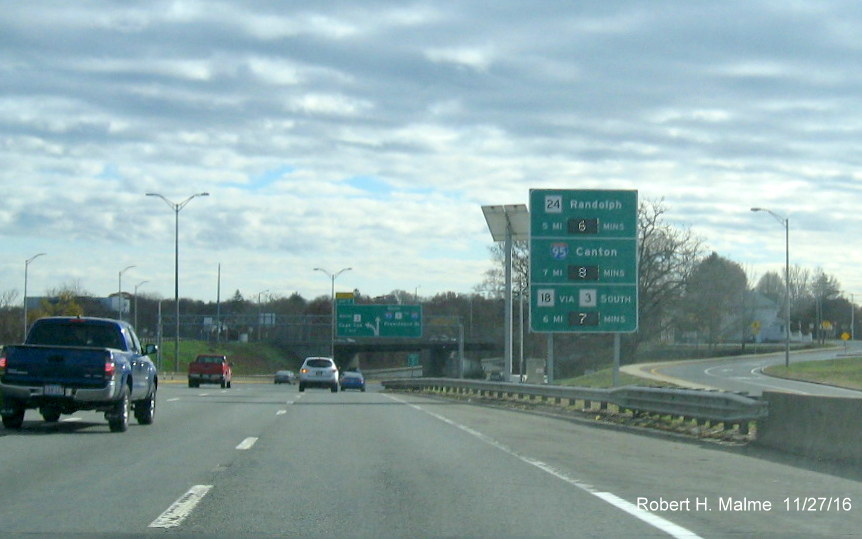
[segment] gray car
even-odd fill
[[[274,378],[274,383],[277,384],[287,383],[292,385],[295,379],[295,375],[293,371],[287,370],[280,370],[275,373]]]
[[[307,387],[317,387],[330,388],[333,393],[338,392],[339,386],[339,372],[337,366],[331,358],[321,357],[310,357],[305,359],[300,370],[299,379],[299,391],[302,392]]]

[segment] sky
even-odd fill
[[[0,20],[0,290],[23,292],[26,268],[29,296],[72,285],[100,297],[122,290],[173,299],[175,220],[178,216],[180,296],[206,301],[229,298],[237,290],[248,299],[297,293],[308,299],[330,294],[330,274],[345,268],[334,287],[374,296],[402,289],[426,298],[441,292],[470,293],[493,265],[482,205],[527,204],[530,189],[637,189],[640,201],[663,201],[669,224],[692,230],[709,250],[740,263],[754,280],[768,271],[784,271],[784,225],[766,213],[751,213],[750,207],[764,207],[789,220],[791,264],[834,275],[846,293],[862,294],[862,252],[856,248],[862,224],[862,4],[852,1],[649,1],[581,2],[377,1],[294,2],[193,0],[34,2],[4,2]],[[179,211],[150,193],[159,193],[175,205],[202,191]]]

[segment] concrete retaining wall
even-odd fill
[[[768,401],[768,418],[758,421],[756,444],[778,450],[821,460],[836,460],[862,465],[862,399],[812,396],[773,392],[763,392],[763,399]]]

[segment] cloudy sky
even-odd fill
[[[312,268],[354,268],[337,279],[337,288],[377,295],[401,288],[427,297],[441,291],[470,292],[491,265],[482,205],[527,203],[530,188],[637,189],[641,200],[664,200],[670,223],[691,228],[713,250],[742,264],[753,277],[784,268],[784,228],[767,214],[748,211],[758,205],[790,218],[791,263],[833,274],[848,292],[862,294],[862,212],[862,5],[854,1],[619,1],[615,2],[431,1],[298,2],[190,0],[136,2],[132,1],[7,1],[0,12],[0,291],[23,290],[25,260],[40,252],[48,253],[30,263],[28,293],[33,296],[72,282],[99,296],[116,291],[122,268],[124,291],[145,280],[139,291],[173,298],[174,210],[150,191],[176,202],[203,191],[179,213],[181,296],[215,301],[220,263],[222,296],[299,293],[308,298],[329,293],[330,279]]]

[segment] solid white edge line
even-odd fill
[[[248,437],[241,442],[236,448],[238,450],[247,450],[252,448],[258,439],[257,437]]]
[[[463,431],[500,450],[518,459],[568,483],[602,500],[652,526],[674,537],[681,538],[700,538],[697,534],[685,528],[652,513],[642,510],[635,505],[609,492],[600,492],[592,486],[577,480],[541,461],[524,456],[487,435],[433,412],[428,411],[418,405],[409,403],[391,395],[384,395],[390,398],[415,409]]]
[[[171,528],[179,526],[209,491],[213,485],[195,485],[188,490],[185,494],[178,499],[164,512],[160,516],[150,523],[148,527],[153,528]]]

